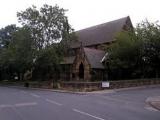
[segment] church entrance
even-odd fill
[[[79,77],[80,79],[84,79],[84,67],[82,63],[81,63],[79,67]]]

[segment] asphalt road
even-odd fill
[[[48,91],[44,91],[27,89],[9,88],[5,87],[0,87],[0,120],[160,120],[160,112],[152,108],[145,103],[145,100],[149,97],[156,96],[160,96],[160,89],[159,87],[130,90],[121,91],[117,92],[109,93],[98,93],[82,95],[78,94],[62,93]]]

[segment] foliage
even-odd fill
[[[40,50],[39,54],[37,56],[34,68],[35,68],[34,73],[35,73],[34,76],[36,78],[44,80],[45,79],[51,79],[53,77],[54,73],[57,73],[59,69],[59,62],[62,61],[62,56],[61,47],[59,47],[59,44],[55,44],[57,45],[52,45],[48,47],[47,47],[44,49]]]
[[[137,29],[136,29],[138,37],[143,41],[143,59],[145,63],[145,66],[147,67],[144,68],[146,73],[145,73],[146,75],[144,76],[153,75],[151,76],[155,75],[153,76],[158,77],[160,76],[160,25],[156,23],[149,23],[147,20],[143,22],[139,24],[138,23]]]
[[[14,65],[15,63],[16,67],[18,70],[19,71],[23,73],[27,70],[31,69],[33,64],[33,60],[35,56],[35,46],[34,42],[31,37],[30,29],[26,27],[23,27],[13,34],[13,37],[10,45],[9,48],[12,52],[14,56],[13,55],[14,59],[13,57],[14,61]]]
[[[12,59],[10,59],[12,56],[12,52],[9,50],[8,49],[10,42],[11,42],[13,33],[15,33],[18,29],[19,28],[15,26],[17,25],[9,25],[4,28],[1,28],[0,31],[0,79],[5,78],[9,79],[10,78],[11,68],[10,66],[12,62]]]
[[[9,25],[4,28],[1,28],[0,31],[0,48],[3,48],[6,47],[4,48],[8,47],[9,44],[11,40],[12,36],[12,35],[18,28],[17,29],[16,25]]]
[[[0,29],[0,77],[5,74],[9,77],[4,76],[3,79],[12,79],[15,74],[19,76],[20,79],[23,79],[24,74],[29,70],[34,71],[34,73],[39,74],[41,78],[53,74],[53,72],[56,73],[59,68],[59,64],[62,60],[65,53],[66,53],[71,41],[77,38],[69,24],[67,18],[65,15],[66,10],[57,6],[52,6],[44,4],[39,10],[34,6],[30,7],[23,11],[17,13],[18,19],[22,26],[21,28],[18,28],[14,25],[9,25],[4,28]]]
[[[110,79],[127,79],[145,77],[158,77],[160,74],[160,47],[160,26],[156,23],[149,23],[148,20],[137,25],[134,32],[132,31],[130,32],[124,31],[120,33],[116,36],[117,41],[110,46],[108,50],[109,54],[109,59],[106,61],[108,70],[109,71]]]
[[[12,34],[11,40],[8,46],[8,48],[3,49],[1,53],[1,60],[0,58],[1,65],[1,69],[8,71],[10,72],[8,73],[10,77],[14,75],[14,74],[18,74],[20,77],[20,74],[24,74],[26,71],[27,70],[31,69],[33,65],[34,51],[34,44],[32,38],[31,40],[31,35],[29,29],[27,27],[23,27],[23,28],[16,29],[18,30]],[[21,79],[23,78],[22,76]]]
[[[18,12],[17,14],[19,21],[23,25],[27,26],[31,31],[31,36],[36,46],[36,51],[37,49],[34,65],[34,74],[35,78],[38,76],[43,79],[44,77],[52,75],[55,71],[56,73],[58,68],[59,70],[59,64],[62,60],[64,55],[65,55],[70,44],[72,40],[76,38],[72,28],[70,26],[67,18],[65,15],[66,10],[56,5],[54,6],[47,5],[45,4],[39,9],[38,9],[34,6],[33,6],[29,8],[24,11]]]
[[[124,32],[118,33],[117,38],[116,36],[117,41],[110,46],[108,50],[109,52],[109,61],[108,59],[110,69],[112,73],[116,74],[117,75],[113,78],[117,79],[121,78],[124,79],[128,79],[128,77],[133,76],[137,71],[138,73],[139,66],[140,68],[140,63],[142,63],[141,57],[141,46],[142,44],[134,33],[132,32],[122,31]],[[115,78],[116,77],[118,78]]]
[[[17,14],[19,22],[22,24],[22,27],[16,27],[16,25],[9,25],[4,28],[0,29],[0,80],[3,75],[3,79],[11,79],[15,74],[19,76],[20,79],[24,79],[23,78],[24,73],[28,70],[34,70],[35,76],[39,75],[41,79],[49,79],[61,69],[59,64],[62,60],[64,55],[66,54],[70,44],[72,41],[78,39],[75,35],[74,31],[71,27],[68,22],[67,16],[65,14],[66,10],[56,5],[54,6],[44,4],[39,10],[34,6],[28,8],[24,11],[18,12]],[[134,31],[124,31],[116,35],[116,40],[107,50],[109,58],[105,62],[107,67],[110,79],[126,79],[144,77],[160,77],[160,25],[157,23],[150,23],[147,20],[138,24]]]
[[[38,10],[35,6],[33,6],[29,8],[24,11],[18,12],[17,14],[20,24],[21,22],[23,26],[24,25],[28,26],[31,30],[33,39],[36,41],[37,49],[41,49],[54,43],[60,42],[62,40],[69,38],[70,33],[73,31],[69,25],[67,17],[65,15],[65,11],[63,8],[59,8],[57,5],[55,6],[54,7],[46,4]]]

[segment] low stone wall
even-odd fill
[[[121,88],[134,87],[148,85],[153,85],[160,84],[160,78],[158,79],[142,79],[126,80],[112,81],[108,81],[109,83],[109,87],[107,88],[103,88],[102,86],[102,82],[77,82],[73,81],[69,82],[60,82],[60,88],[63,89],[71,90],[84,91],[102,90],[103,89],[114,89]]]
[[[148,85],[153,85],[160,84],[160,78],[158,79],[141,79],[129,80],[125,80],[121,81],[123,80],[119,81],[110,81],[110,87],[108,87],[113,89],[117,88],[121,88],[134,87]]]
[[[44,81],[42,82],[29,82],[29,87],[34,88],[38,88],[51,89],[53,88],[53,86],[50,81]]]
[[[101,89],[101,82],[76,82],[72,81],[74,82],[60,82],[60,89],[72,90],[77,91],[91,91]]]
[[[53,84],[51,84],[51,81],[0,81],[0,85],[9,86],[14,86],[25,87],[38,88],[53,89]]]
[[[156,79],[143,79],[127,80],[111,81],[106,81],[109,82],[109,87],[107,88],[103,88],[102,85],[102,81],[94,82],[87,82],[69,81],[71,82],[62,81],[59,83],[54,83],[54,84],[50,81],[45,81],[41,82],[37,81],[33,82],[35,81],[29,82],[29,83],[28,87],[39,88],[43,88],[50,89],[57,88],[66,90],[77,91],[90,91],[106,89],[116,89],[121,88],[134,87],[148,85],[154,85],[159,84],[160,86],[160,78]],[[26,82],[14,82],[6,81],[2,82],[1,80],[0,85],[21,86],[25,86],[26,84]]]

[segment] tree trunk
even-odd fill
[[[20,73],[19,80],[22,81],[23,79],[23,73]]]

